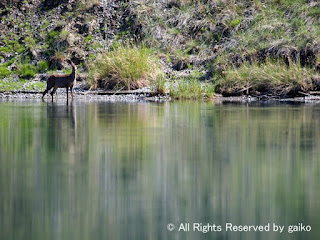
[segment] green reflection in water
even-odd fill
[[[320,110],[318,105],[291,106],[287,105],[270,106],[216,105],[209,103],[112,103],[76,102],[68,107],[64,103],[20,102],[0,102],[0,239],[69,239],[283,239],[318,239],[320,235],[320,196],[319,192],[320,168]],[[312,225],[311,233],[225,233],[224,228],[226,222],[245,225],[275,223],[286,226],[301,223]],[[223,225],[223,232],[208,233],[167,231],[166,226],[171,222],[175,224],[196,222]]]

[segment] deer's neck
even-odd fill
[[[76,70],[74,66],[72,66],[72,73],[70,75],[73,80],[77,79],[76,78]]]

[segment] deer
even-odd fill
[[[53,90],[51,91],[52,103],[53,101],[53,96],[57,89],[58,88],[66,88],[67,98],[67,102],[68,100],[68,89],[70,88],[72,99],[72,101],[74,97],[73,88],[76,83],[76,72],[77,68],[75,64],[69,59],[66,61],[71,64],[72,68],[72,72],[71,74],[61,75],[57,74],[53,75],[50,75],[47,80],[47,85],[46,89],[43,93],[42,100],[44,100],[44,96],[48,93],[49,90],[53,88]]]

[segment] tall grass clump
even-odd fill
[[[170,89],[170,95],[173,99],[186,100],[194,100],[206,98],[210,98],[213,96],[214,92],[214,88],[212,84],[210,83],[203,83],[199,81],[200,80],[193,78],[189,78],[191,79],[181,79],[177,82],[175,84],[171,84]]]
[[[88,76],[90,84],[94,88],[98,87],[108,89],[137,89],[143,87],[148,86],[156,80],[162,72],[157,58],[151,50],[145,47],[125,46],[117,46],[114,50],[98,55],[96,59],[91,62]]]
[[[231,68],[226,71],[224,77],[217,81],[216,87],[216,91],[228,96],[230,95],[253,94],[259,95],[262,94],[269,94],[281,96],[295,96],[302,92],[307,92],[313,89],[312,77],[315,73],[313,69],[301,67],[301,65],[296,63],[290,63],[289,66],[280,61],[274,61],[268,60],[267,62],[260,64],[257,63],[253,64],[244,64],[238,68]]]

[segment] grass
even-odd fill
[[[84,11],[94,6],[98,6],[100,5],[100,1],[98,0],[80,0],[79,2],[78,0],[78,4],[77,6],[80,11]]]
[[[216,88],[217,92],[220,92],[225,95],[240,95],[246,93],[259,95],[262,94],[270,94],[284,96],[294,96],[299,94],[299,92],[307,92],[313,89],[312,78],[315,74],[314,70],[302,67],[298,64],[292,63],[288,66],[280,61],[273,62],[275,61],[268,60],[266,63],[260,64],[255,63],[251,65],[249,64],[244,64],[239,68],[230,68],[225,72],[225,76],[217,81]]]
[[[42,72],[42,73],[47,71],[49,67],[49,63],[47,61],[43,60],[39,61],[37,65],[38,71],[38,72]]]
[[[66,30],[62,30],[59,34],[60,40],[66,40],[70,34],[70,31]]]
[[[47,40],[48,44],[52,44],[57,37],[59,36],[59,32],[53,30],[49,32],[47,36]]]
[[[38,71],[37,67],[33,65],[29,64],[20,64],[16,67],[18,67],[17,73],[18,73],[20,77],[25,78],[30,78],[34,76]]]
[[[206,98],[210,98],[213,96],[214,92],[214,85],[210,83],[204,83],[195,78],[191,78],[189,79],[181,79],[174,83],[170,85],[170,90],[169,94],[173,99],[184,100],[194,100]]]
[[[4,78],[10,76],[11,75],[11,71],[7,69],[8,68],[2,65],[0,65],[0,78]]]
[[[157,58],[149,48],[132,46],[123,46],[119,45],[112,51],[100,54],[90,65],[89,76],[89,80],[92,87],[103,87],[109,89],[135,89],[148,86],[156,80],[162,72]]]
[[[4,80],[6,81],[0,81],[0,91],[14,91],[25,90],[29,90],[44,91],[42,90],[46,88],[46,82],[30,81],[22,79],[21,80],[15,81],[9,80],[11,81]]]
[[[166,80],[164,76],[164,75],[161,74],[155,82],[153,86],[153,92],[156,96],[156,94],[162,95],[165,95],[168,91],[166,87]]]

